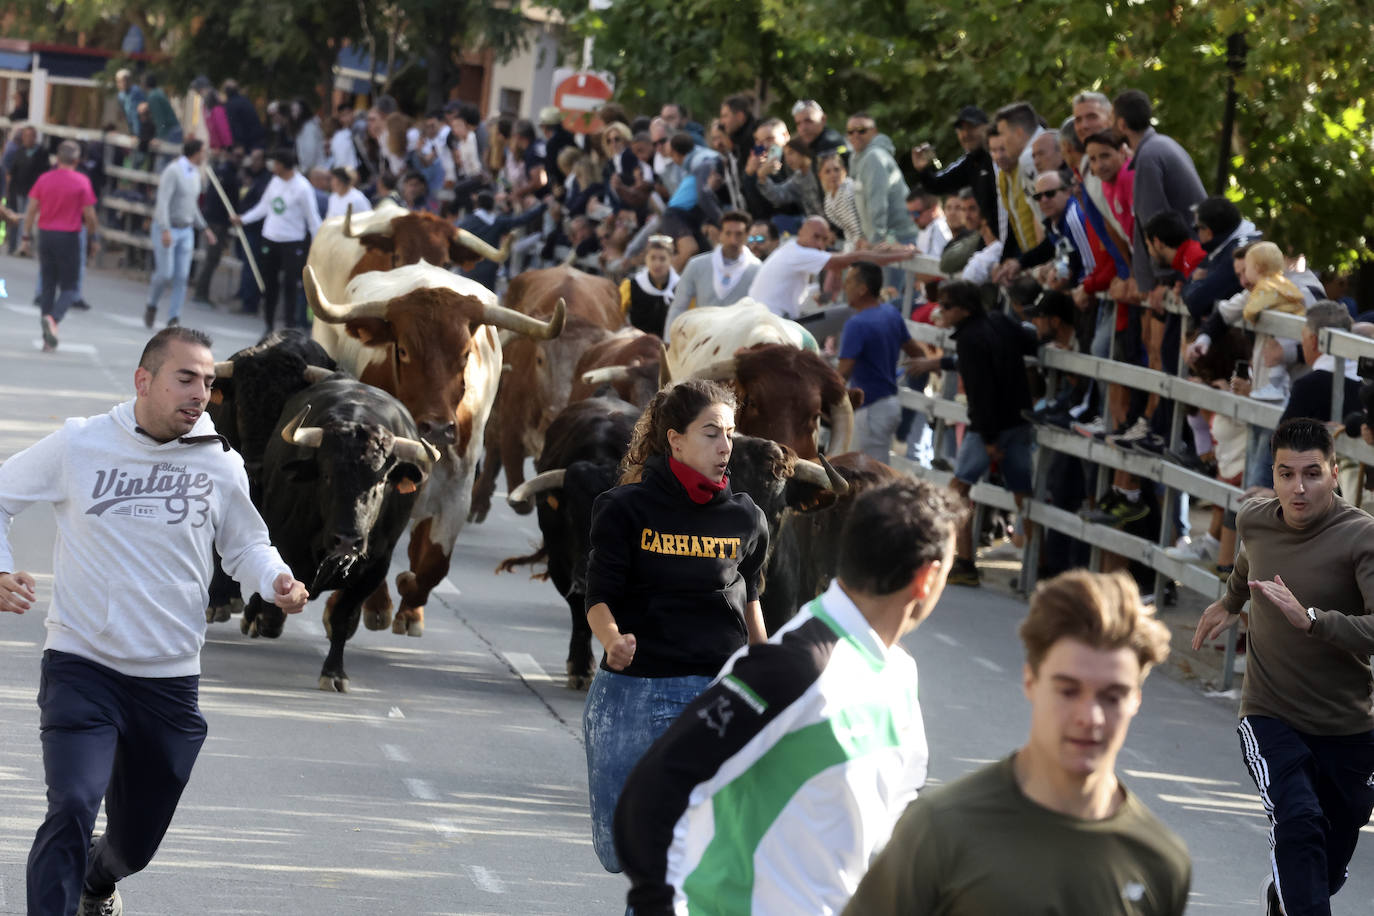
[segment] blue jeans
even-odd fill
[[[1002,430],[997,436],[995,444],[1004,453],[1000,463],[1000,469],[1006,485],[1013,493],[1025,494],[1033,491],[1031,462],[1032,430],[1028,423]],[[984,438],[972,429],[967,429],[957,455],[954,476],[959,480],[973,486],[990,470],[991,458],[987,453]]]
[[[143,869],[151,861],[170,823],[206,735],[206,723],[198,708],[198,677],[144,678],[127,676],[76,655],[50,650],[43,653],[38,701],[48,809],[30,852],[27,868],[28,913],[32,916],[65,916],[74,912],[83,886],[106,895],[118,881]],[[103,798],[106,811],[106,831],[92,848],[91,834]]]
[[[168,319],[179,318],[184,302],[194,246],[194,231],[191,227],[179,228],[170,228],[171,246],[163,246],[161,236],[163,228],[154,224],[151,237],[155,261],[155,267],[151,282],[148,302],[149,306],[156,307],[164,290],[170,284],[171,290]]]
[[[666,678],[643,678],[613,673],[599,668],[590,687],[583,718],[583,730],[588,766],[589,792],[595,852],[607,871],[619,874],[621,868],[614,845],[613,822],[619,796],[631,770],[656,739],[662,735],[681,713],[713,680],[709,676],[689,676]]]

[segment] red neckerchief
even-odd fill
[[[668,462],[671,471],[684,487],[691,500],[697,504],[705,504],[727,487],[728,475],[718,481],[714,481],[692,468],[669,456]]]

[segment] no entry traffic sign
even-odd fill
[[[574,133],[595,133],[604,126],[596,115],[597,110],[611,98],[613,90],[610,84],[598,74],[585,71],[579,71],[566,76],[555,85],[553,103],[564,115],[563,126]]]

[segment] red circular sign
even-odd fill
[[[567,77],[555,87],[553,103],[564,115],[563,126],[571,132],[583,134],[598,132],[603,125],[596,113],[603,104],[610,99],[613,93],[612,87],[596,73],[578,72]]]

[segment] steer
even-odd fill
[[[632,409],[620,402],[594,399],[573,404],[555,421],[561,433],[573,441],[566,456],[550,453],[548,461],[540,461],[541,473],[509,495],[511,505],[535,499],[544,543],[534,555],[507,559],[497,569],[508,572],[517,565],[546,559],[551,580],[568,602],[573,624],[567,663],[567,686],[572,689],[584,689],[593,675],[592,634],[585,615],[585,580],[592,505],[597,495],[615,485],[619,476],[617,450],[621,455],[628,446]],[[799,459],[787,448],[769,440],[736,435],[729,466],[732,490],[749,494],[766,516],[771,539],[776,536],[784,511],[818,506],[831,490],[843,491],[845,480],[816,462]],[[558,458],[572,458],[562,465]]]
[[[495,294],[476,282],[423,262],[389,271],[363,274],[349,283],[346,303],[333,303],[323,294],[310,266],[305,269],[305,292],[319,324],[332,324],[344,329],[330,355],[350,374],[397,397],[411,412],[422,438],[440,448],[441,458],[431,471],[432,481],[416,504],[409,548],[409,570],[396,578],[401,602],[392,631],[417,636],[423,633],[423,610],[431,590],[446,577],[455,541],[467,516],[475,467],[483,448],[483,437],[501,373],[502,353],[498,329],[542,339],[556,338],[564,327],[565,305],[553,302],[547,321],[498,306]],[[364,622],[371,629],[384,629],[391,620],[392,602],[384,584],[366,603]]]
[[[260,470],[264,450],[288,397],[333,373],[335,364],[322,347],[299,330],[274,331],[255,345],[239,351],[215,365],[216,380],[208,410],[219,432],[243,458],[252,500],[261,509]],[[209,589],[208,622],[223,622],[243,607],[238,583],[225,575],[217,562]]]
[[[311,594],[332,591],[325,608],[324,623],[330,646],[319,679],[320,689],[347,692],[348,678],[343,665],[344,645],[355,631],[364,601],[384,585],[392,553],[403,533],[429,469],[440,456],[437,449],[419,439],[410,413],[391,395],[339,373],[291,397],[263,457],[263,516],[273,541],[295,577],[309,584]],[[279,637],[284,623],[284,612],[254,595],[244,613],[244,631],[256,636]]]
[[[734,354],[737,350],[761,344],[782,344],[818,352],[815,338],[799,323],[777,316],[766,306],[749,299],[743,299],[731,306],[695,308],[680,315],[671,326],[664,364],[664,381],[696,376],[702,369]]]
[[[825,591],[836,574],[842,528],[857,496],[866,490],[898,478],[902,475],[888,466],[860,452],[850,452],[835,457],[831,462],[835,471],[848,483],[847,490],[830,503],[816,506],[813,511],[788,512],[783,519],[771,550],[765,574],[768,585],[760,597],[766,627],[770,635],[789,620],[800,606]]]
[[[566,302],[569,322],[559,339],[546,342],[512,341],[504,351],[505,365],[496,404],[492,412],[481,471],[473,485],[470,521],[481,523],[489,512],[498,472],[504,467],[508,491],[523,483],[525,456],[539,456],[548,424],[569,401],[579,358],[588,348],[611,335],[622,323],[618,294],[612,282],[566,267],[524,272],[512,281],[505,301],[529,317],[547,317],[556,302]]]
[[[575,369],[575,377],[570,396],[571,402],[594,396],[608,385],[621,398],[644,409],[658,390],[663,345],[659,337],[628,326],[620,330],[615,335],[589,347],[582,355]]]

